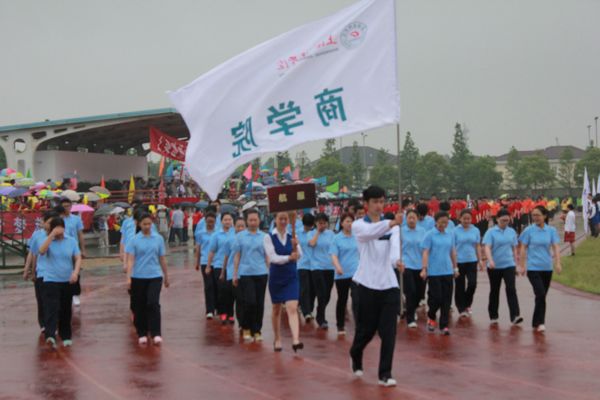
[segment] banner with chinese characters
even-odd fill
[[[42,226],[42,216],[40,212],[34,212],[22,213],[5,211],[7,212],[0,212],[0,231],[3,235],[7,235],[15,239],[29,239],[35,230]]]
[[[152,151],[170,159],[181,161],[185,161],[185,157],[187,145],[187,142],[179,140],[166,134],[154,127],[150,127],[150,147]]]
[[[290,185],[268,187],[267,193],[269,212],[272,213],[297,210],[314,208],[317,204],[316,199],[316,188],[314,184],[294,184]]]
[[[185,120],[191,135],[186,154],[186,162],[191,175],[211,198],[216,198],[224,182],[236,168],[263,154],[288,150],[294,146],[313,141],[342,136],[400,122],[400,104],[396,73],[396,45],[394,0],[363,0],[331,16],[303,26],[263,43],[235,57],[205,74],[191,83],[169,94],[170,99]]]

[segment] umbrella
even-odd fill
[[[67,198],[72,201],[79,201],[80,199],[80,195],[76,192],[72,190],[67,190],[62,192],[62,196]]]
[[[221,212],[237,213],[237,208],[235,205],[231,204],[222,204],[221,208]]]
[[[9,168],[5,168],[0,171],[0,175],[5,177],[16,172],[16,170]]]
[[[247,203],[242,207],[241,211],[244,212],[249,209],[256,207],[257,203],[256,201],[251,201]]]
[[[91,193],[92,192],[93,192],[97,194],[110,195],[111,193],[108,189],[98,186],[94,186],[89,189]]]
[[[0,187],[0,195],[4,196],[8,196],[12,191],[17,190],[12,186],[2,186],[4,187]]]
[[[15,172],[8,175],[9,180],[10,179],[20,179],[24,178],[23,174],[19,172]]]
[[[125,212],[125,209],[121,207],[117,207],[119,206],[116,207],[110,211],[110,214],[117,214]]]
[[[165,210],[168,208],[165,205],[161,204],[157,206],[157,210]]]
[[[182,202],[177,204],[178,205],[183,208],[191,208],[195,207],[195,204],[190,202]]]
[[[85,193],[85,196],[87,196],[88,201],[92,201],[93,202],[98,201],[100,200],[100,196],[98,194],[91,192],[87,192],[89,193]]]
[[[29,189],[25,188],[13,188],[13,189],[8,195],[8,197],[12,198],[16,198],[24,195],[29,192]]]
[[[110,214],[111,212],[115,207],[111,205],[107,204],[103,205],[93,214],[96,216],[105,216]]]
[[[81,204],[76,204],[72,206],[71,211],[74,212],[81,212],[79,213],[87,212],[91,212],[95,209],[87,205]]]
[[[318,198],[325,199],[335,199],[335,195],[332,193],[327,192],[323,192],[318,195]]]
[[[16,183],[18,186],[25,187],[29,187],[32,185],[34,185],[35,181],[31,178],[25,178],[21,179],[18,179]]]
[[[50,190],[46,189],[38,192],[37,195],[39,198],[46,199],[50,199],[58,196],[57,195],[57,194]]]
[[[42,182],[38,182],[36,183],[30,187],[31,190],[35,190],[36,191],[41,190],[46,188],[46,183]]]
[[[112,204],[116,207],[120,207],[124,209],[132,208],[131,207],[131,205],[127,203],[123,202],[116,202]]]
[[[195,206],[199,209],[206,209],[204,208],[208,207],[208,202],[203,200],[198,202],[197,202]]]

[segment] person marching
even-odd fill
[[[562,271],[559,243],[560,239],[555,228],[547,224],[548,216],[549,212],[544,206],[536,206],[531,213],[533,224],[526,228],[521,235],[519,239],[521,243],[520,272],[523,276],[526,272],[535,295],[535,304],[532,322],[533,329],[542,334],[545,330],[546,298],[552,278],[553,270],[553,262],[555,265],[555,270],[559,275]]]
[[[426,233],[421,244],[422,254],[422,270],[420,274],[423,279],[427,279],[428,289],[428,318],[427,327],[430,332],[434,331],[437,325],[437,311],[440,309],[439,328],[443,335],[448,336],[450,332],[448,327],[450,310],[452,302],[453,280],[458,274],[457,260],[454,235],[447,231],[449,216],[446,211],[439,211],[434,218],[436,224],[435,228]]]
[[[222,304],[225,312],[226,312],[229,324],[234,324],[234,303],[235,305],[235,314],[238,320],[238,323],[241,327],[241,305],[239,299],[238,288],[234,288],[232,284],[234,268],[234,254],[233,252],[237,234],[246,229],[246,224],[244,218],[238,217],[235,222],[235,234],[230,237],[228,242],[226,245],[227,248],[223,263],[224,266],[219,279],[222,284],[219,290],[219,304]]]
[[[299,301],[300,309],[304,317],[306,324],[313,320],[313,313],[316,294],[315,293],[312,277],[313,262],[312,257],[312,249],[308,244],[309,240],[314,228],[315,222],[315,217],[309,213],[305,213],[302,219],[303,229],[296,233],[297,238],[299,245],[302,249],[303,255],[297,262],[297,266],[300,284],[300,297]]]
[[[83,224],[81,216],[71,214],[72,202],[69,198],[62,198],[60,204],[64,210],[62,216],[65,223],[65,234],[74,239],[80,250],[81,258],[86,258],[85,243],[83,233]],[[78,276],[78,280],[73,287],[73,296],[72,300],[74,306],[79,306],[81,302],[80,299],[81,291],[80,276]]]
[[[282,305],[285,306],[293,341],[292,348],[295,353],[304,347],[299,338],[299,318],[298,311],[299,289],[299,282],[296,261],[302,257],[302,248],[294,237],[295,227],[292,234],[287,233],[287,228],[290,218],[286,212],[278,212],[275,218],[275,228],[270,235],[265,235],[263,241],[264,249],[270,263],[268,287],[272,302],[272,322],[274,334],[274,351],[279,353],[282,349],[281,338],[281,319]]]
[[[138,343],[143,346],[148,343],[148,333],[152,338],[154,345],[162,344],[161,329],[160,294],[162,285],[169,288],[169,282],[167,268],[165,243],[162,236],[152,231],[152,218],[150,214],[144,213],[137,218],[141,230],[133,236],[127,245],[126,250],[128,266],[127,273],[127,284],[131,291],[131,295],[134,312],[134,322],[138,337]]]
[[[477,284],[477,274],[478,268],[483,272],[484,266],[482,259],[481,238],[479,229],[472,225],[472,212],[468,209],[463,209],[460,213],[460,223],[454,230],[457,258],[459,273],[455,280],[455,304],[461,317],[466,318],[471,316],[472,312],[471,308]]]
[[[354,221],[352,231],[358,243],[359,255],[359,265],[353,279],[356,285],[356,331],[350,353],[353,374],[359,377],[363,375],[363,351],[377,332],[381,337],[381,346],[378,372],[379,384],[386,387],[396,386],[396,382],[391,376],[395,343],[398,311],[400,304],[400,296],[398,282],[392,265],[401,268],[399,261],[400,251],[399,227],[402,223],[402,214],[398,212],[393,220],[383,220],[382,214],[385,203],[385,190],[376,186],[371,186],[363,192],[363,199],[367,206],[367,215],[362,219]]]
[[[523,318],[520,315],[520,311],[517,293],[515,284],[516,268],[518,258],[517,249],[518,242],[516,232],[509,226],[510,220],[510,215],[509,211],[505,209],[500,209],[497,214],[497,225],[487,231],[484,236],[482,243],[483,243],[488,265],[488,275],[490,283],[490,289],[488,309],[490,319],[492,325],[497,324],[499,316],[498,312],[500,288],[504,279],[507,300],[509,308],[510,318],[513,325],[517,325],[523,322]]]
[[[400,269],[404,269],[403,276],[403,283],[404,295],[406,299],[406,314],[407,326],[412,329],[417,328],[417,321],[416,312],[421,298],[421,294],[424,290],[425,282],[420,275],[422,267],[422,251],[420,245],[426,233],[425,229],[417,225],[418,219],[418,215],[417,210],[407,210],[405,218],[406,224],[402,226],[402,257],[401,261],[402,265]]]
[[[55,217],[50,221],[48,235],[39,248],[38,264],[43,263],[43,277],[44,281],[42,290],[44,313],[44,321],[46,343],[56,349],[56,339],[55,334],[58,326],[58,332],[63,342],[64,347],[72,346],[72,335],[71,328],[73,285],[77,282],[81,266],[81,253],[76,241],[65,234],[65,221],[59,217]]]
[[[346,335],[345,328],[346,310],[348,301],[349,293],[352,293],[352,298],[356,289],[352,279],[358,267],[359,261],[359,257],[358,246],[355,238],[352,233],[352,225],[354,221],[353,215],[349,213],[344,213],[340,218],[340,224],[341,230],[334,238],[329,250],[336,273],[335,278],[335,284],[338,295],[336,307],[336,319],[338,336],[342,336]],[[354,317],[356,320],[355,301],[352,304]]]
[[[35,294],[37,305],[37,316],[40,329],[42,334],[45,330],[43,303],[44,264],[40,257],[39,250],[40,246],[47,238],[51,220],[61,216],[53,210],[48,210],[43,215],[43,226],[32,234],[28,244],[30,250],[27,257],[23,274],[23,280],[31,279],[34,283]]]
[[[217,304],[216,309],[220,316],[221,324],[227,324],[228,313],[225,309],[225,305],[221,303],[220,289],[224,286],[224,280],[220,280],[224,266],[224,259],[229,249],[230,242],[233,237],[234,233],[231,228],[233,224],[233,216],[229,213],[223,213],[221,216],[221,230],[214,234],[210,239],[210,243],[207,249],[209,252],[206,267],[204,271],[206,275],[212,274],[216,280],[215,284],[217,288],[216,292]]]
[[[195,235],[196,247],[195,245],[196,263],[195,267],[196,271],[201,270],[203,281],[206,312],[206,320],[213,320],[216,311],[217,299],[217,278],[215,274],[210,273],[209,269],[207,273],[207,264],[211,239],[216,231],[215,227],[216,217],[214,213],[208,212],[203,220],[206,223],[204,229],[197,229]]]
[[[573,204],[567,204],[566,206],[567,210],[565,218],[564,231],[564,241],[569,244],[571,252],[571,256],[575,256],[576,222],[576,217]]]
[[[324,330],[328,329],[328,322],[325,315],[327,306],[329,302],[334,282],[334,272],[329,250],[335,234],[329,228],[329,219],[327,215],[323,213],[319,213],[315,217],[317,228],[312,234],[307,245],[312,249],[312,259],[314,268],[311,273],[313,279],[313,283],[317,299],[317,310],[316,321],[320,329]]]
[[[258,230],[260,223],[259,212],[254,209],[246,211],[246,221],[247,229],[237,234],[234,246],[234,266],[233,283],[234,287],[239,286],[239,296],[237,300],[242,302],[242,337],[245,342],[253,341],[258,342],[262,341],[262,328],[264,313],[264,305],[266,289],[268,278],[268,261],[264,247],[264,233]]]

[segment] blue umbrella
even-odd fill
[[[0,195],[4,196],[8,196],[11,192],[15,190],[15,188],[11,186],[7,186],[5,187],[1,187],[0,190]]]
[[[208,207],[208,202],[203,200],[198,202],[197,202],[195,206],[199,209],[206,209],[204,208]]]
[[[8,197],[12,198],[16,198],[21,196],[28,192],[30,190],[26,188],[16,188],[8,194]]]

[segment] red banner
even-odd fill
[[[13,237],[16,239],[29,239],[34,231],[42,224],[42,214],[39,212],[20,213],[16,212],[0,212],[0,231],[4,235],[8,235]]]
[[[150,127],[150,145],[152,151],[171,159],[181,161],[185,161],[185,155],[187,147],[187,142],[179,140],[162,132],[154,127]]]

